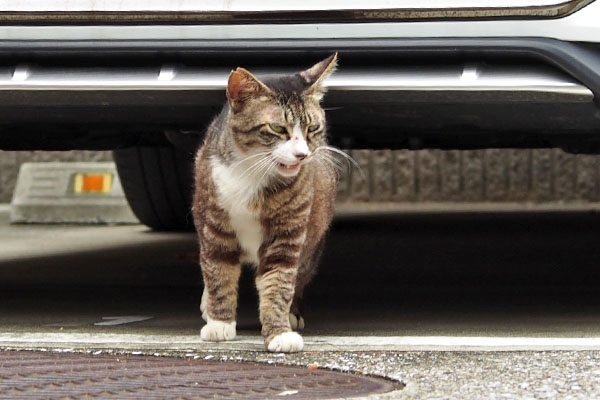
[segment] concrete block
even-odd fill
[[[0,203],[6,203],[10,201],[14,188],[18,171],[18,169],[14,167],[18,161],[16,152],[0,151]]]
[[[367,150],[352,150],[351,155],[359,166],[360,170],[355,167],[353,167],[351,175],[351,199],[355,201],[369,201],[371,198],[371,191],[370,187],[372,179],[371,172],[371,151]]]
[[[595,201],[599,201],[598,174],[598,156],[594,155],[579,155],[574,156],[576,175],[574,181],[573,197],[579,200]]]
[[[393,201],[413,201],[416,199],[415,164],[416,152],[408,150],[398,150],[393,152],[393,175],[394,179],[393,186]]]
[[[508,161],[507,171],[508,173],[508,190],[507,197],[509,201],[517,201],[528,200],[531,189],[531,149],[506,149]]]
[[[418,168],[417,179],[418,184],[417,189],[417,195],[419,200],[428,201],[434,201],[439,199],[439,176],[438,172],[439,168],[439,150],[423,150],[418,152],[417,157]]]
[[[439,153],[440,155],[440,165],[439,169],[440,173],[440,196],[448,201],[457,200],[461,194],[461,155],[459,150],[448,150]]]
[[[350,168],[338,168],[338,183],[336,187],[336,199],[339,201],[343,201],[347,200],[350,196],[350,183],[351,185],[350,176]]]
[[[112,161],[112,151],[87,151],[83,150],[61,151],[4,151],[0,150],[0,203],[10,203],[13,193],[20,165],[26,162],[40,162],[59,161],[63,162],[86,161],[88,162],[93,161]]]
[[[372,154],[372,159],[373,165],[372,169],[373,175],[373,184],[372,199],[378,201],[389,201],[392,199],[393,189],[393,167],[392,150],[374,150]]]
[[[353,167],[352,163],[345,158],[339,155],[333,155],[334,160],[334,165],[337,171],[338,175],[338,183],[336,187],[336,199],[339,201],[344,201],[350,199],[351,191],[351,176]],[[346,149],[345,148],[344,152],[350,156],[351,156],[351,151]]]
[[[553,159],[554,167],[553,165],[554,177],[554,198],[560,200],[565,201],[572,200],[575,196],[576,167],[575,162],[575,155],[567,153],[559,149],[553,149]]]
[[[553,199],[553,164],[552,149],[538,149],[533,152],[532,159],[532,192],[533,200],[538,201],[549,201]]]
[[[462,198],[466,201],[479,201],[483,200],[484,194],[484,172],[483,168],[484,162],[484,150],[467,150],[462,152],[463,154],[462,173],[463,189]]]
[[[487,200],[497,201],[505,199],[508,191],[508,181],[506,153],[500,149],[489,149],[485,151],[484,167],[485,173],[485,196]]]
[[[110,162],[49,162],[47,163],[26,163],[21,166],[11,205],[10,221],[14,223],[139,223],[130,209],[123,192],[114,163]]]

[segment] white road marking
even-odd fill
[[[109,317],[101,317],[105,322],[97,322],[93,324],[96,326],[110,326],[126,324],[136,322],[148,320],[154,318],[150,316],[111,316]]]
[[[373,336],[305,336],[305,350],[315,351],[326,350],[354,350],[437,351],[515,351],[600,350],[600,337],[497,337],[429,336],[407,337],[395,336],[391,337]],[[27,348],[50,347],[104,347],[129,350],[146,348],[170,350],[192,349],[201,350],[247,350],[264,351],[263,339],[258,335],[247,335],[239,336],[233,341],[217,343],[207,343],[202,341],[199,335],[158,335],[91,333],[6,333],[0,333],[0,347],[20,347]]]
[[[63,323],[58,323],[44,324],[44,326],[49,327],[57,327],[61,328],[68,327],[80,327],[85,325],[84,323],[80,322],[67,322]]]
[[[284,396],[297,394],[300,391],[296,390],[286,390],[288,391],[284,391],[276,395],[279,396]]]

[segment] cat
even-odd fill
[[[323,81],[334,72],[337,64],[337,52],[303,72],[260,80],[247,70],[239,67],[230,73],[226,91],[227,101],[221,112],[208,127],[204,141],[197,153],[195,167],[195,190],[192,210],[200,244],[200,262],[204,283],[204,290],[200,308],[207,323],[200,332],[203,341],[222,341],[235,339],[238,286],[242,263],[255,266],[255,282],[259,297],[259,316],[266,350],[273,352],[294,352],[303,350],[303,338],[293,330],[303,329],[302,302],[304,288],[314,274],[324,246],[324,238],[332,219],[337,174],[332,155],[337,149],[327,146],[325,113],[320,104],[325,92]]]

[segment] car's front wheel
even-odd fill
[[[193,220],[191,212],[191,200],[193,188],[193,154],[179,150],[172,146],[160,147],[136,147],[114,150],[113,154],[122,186],[129,204],[133,212],[142,223],[156,230],[189,230],[193,228]]]

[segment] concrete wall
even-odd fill
[[[397,201],[412,202],[427,201],[442,202],[446,201],[461,202],[503,202],[526,201],[534,202],[573,201],[595,202],[600,200],[599,175],[599,156],[567,154],[557,149],[530,150],[526,149],[447,151],[432,150],[414,151],[403,150],[399,151],[382,150],[378,151],[350,151],[353,157],[361,167],[364,175],[355,169],[343,178],[339,186],[339,199],[365,201]]]
[[[556,149],[528,150],[513,149],[505,150],[448,151],[429,150],[415,151],[401,150],[397,151],[385,150],[378,151],[356,150],[349,152],[361,167],[363,174],[354,168],[349,174],[344,173],[339,186],[339,201],[403,201],[414,202],[427,201],[442,202],[446,201],[461,202],[504,202],[511,201],[547,202],[558,201],[595,202],[600,201],[600,160],[598,156],[568,154]],[[100,161],[111,160],[111,152],[72,151],[66,152],[14,152],[0,151],[0,202],[10,202],[19,166],[26,161]]]

